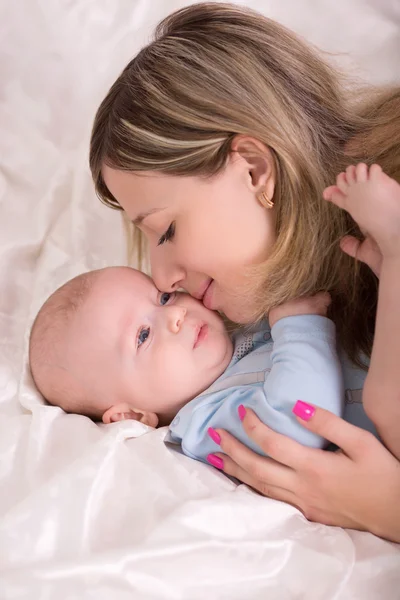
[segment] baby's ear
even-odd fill
[[[103,415],[102,419],[104,424],[109,424],[113,422],[130,419],[135,420],[140,420],[140,415],[136,414],[125,402],[120,404],[114,405],[107,410]]]
[[[158,418],[156,414],[138,409],[133,409],[128,403],[120,403],[109,408],[103,415],[102,419],[103,423],[108,424],[119,421],[126,420],[135,420],[152,427],[156,428],[158,424]]]

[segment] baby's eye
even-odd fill
[[[160,304],[163,306],[167,304],[174,295],[175,294],[169,293],[161,293],[160,298]]]
[[[137,347],[140,347],[148,338],[150,334],[150,328],[144,328],[140,330],[137,340]]]

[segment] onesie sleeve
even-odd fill
[[[343,416],[344,406],[344,387],[342,367],[337,354],[336,345],[335,325],[330,319],[316,315],[303,315],[281,319],[272,327],[271,334],[273,341],[273,350],[271,356],[272,368],[265,381],[264,388],[268,404],[277,411],[286,415],[293,422],[292,408],[297,400],[302,400],[308,403],[320,406],[339,416]],[[292,429],[290,435],[302,442],[304,429],[300,425],[299,436]],[[314,434],[314,443],[309,445],[324,447],[324,440]],[[283,429],[279,424],[275,429],[282,433],[286,433],[282,422]]]
[[[304,445],[317,448],[324,448],[327,444],[326,440],[302,427],[293,414],[292,409],[298,399],[325,408],[339,416],[343,414],[344,396],[342,370],[336,351],[335,328],[334,323],[326,318],[313,315],[284,318],[276,323],[271,331],[274,344],[271,357],[272,365],[270,373],[266,373],[265,382],[231,388],[214,394],[194,404],[193,408],[180,425],[175,428],[172,422],[171,433],[181,444],[183,452],[189,456],[205,461],[208,454],[219,451],[219,446],[212,441],[207,432],[209,427],[216,429],[223,428],[259,454],[265,454],[246,434],[238,416],[238,408],[241,404],[253,410],[263,422],[277,432],[284,434]]]

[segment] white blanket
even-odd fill
[[[102,206],[94,196],[87,161],[90,127],[98,103],[120,70],[147,40],[155,24],[169,12],[189,2],[160,0],[4,0],[0,6],[1,57],[0,70],[0,465],[0,600],[213,599],[316,599],[392,599],[400,597],[400,547],[367,534],[309,523],[295,508],[261,497],[244,486],[237,486],[214,469],[167,450],[162,441],[166,430],[151,431],[133,421],[99,427],[83,416],[64,415],[61,410],[45,405],[33,387],[27,367],[27,343],[30,324],[42,302],[56,287],[80,271],[112,264],[128,263],[126,231],[120,214]],[[329,52],[340,53],[334,60],[370,82],[400,81],[400,5],[398,0],[318,0],[247,1],[248,5],[284,23]]]

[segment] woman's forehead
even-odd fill
[[[123,203],[129,201],[146,202],[150,202],[156,205],[168,202],[172,202],[175,198],[187,193],[190,190],[198,189],[204,187],[206,183],[204,179],[194,176],[171,175],[155,171],[137,172],[133,172],[118,170],[105,165],[102,170],[102,175],[105,183],[108,189],[119,202]]]
[[[138,192],[156,191],[170,184],[175,185],[179,184],[179,178],[177,178],[153,171],[145,172],[137,172],[114,169],[104,164],[102,171],[102,175],[107,188],[112,192],[123,194],[127,191],[130,193],[134,190]]]

